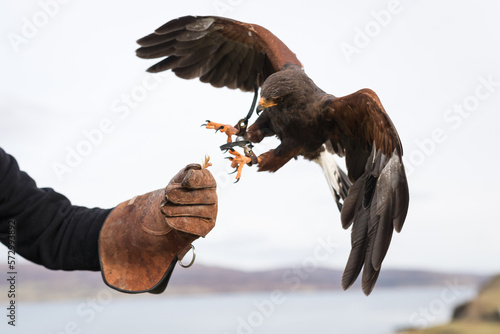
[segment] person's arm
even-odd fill
[[[74,270],[86,270],[99,271],[100,267],[98,251],[98,241],[100,229],[112,209],[88,208],[72,205],[70,201],[62,195],[49,188],[38,188],[34,180],[24,172],[20,171],[19,167],[15,159],[0,148],[0,240],[3,244],[8,245],[9,237],[9,222],[15,221],[16,228],[15,241],[15,249],[18,254],[31,261],[51,269]]]
[[[210,165],[207,158],[203,167],[197,164],[189,164],[176,175],[166,187],[134,198],[120,204],[114,209],[87,208],[71,205],[69,199],[49,188],[38,188],[32,178],[20,170],[16,160],[0,148],[0,241],[6,245],[10,244],[9,235],[12,223],[15,223],[15,251],[27,259],[50,269],[101,271],[105,284],[122,292],[135,293],[145,292],[160,293],[164,291],[177,261],[182,259],[195,240],[208,234],[214,227],[217,214],[216,180],[206,168]]]

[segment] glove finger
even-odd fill
[[[178,205],[170,203],[166,203],[162,205],[161,212],[168,217],[183,217],[181,216],[190,217],[196,217],[210,219],[214,219],[217,213],[217,208],[215,204],[207,205]]]
[[[215,225],[215,221],[207,219],[196,217],[164,217],[167,224],[177,230],[188,233],[198,236],[204,237],[212,230]]]
[[[170,184],[180,184],[185,178],[187,174],[190,170],[200,170],[202,169],[201,165],[193,163],[194,164],[189,164],[178,172],[171,180],[169,183]]]
[[[167,188],[165,198],[170,202],[176,204],[215,204],[217,201],[217,196],[215,188],[194,189],[194,190],[184,188],[180,185],[168,185]]]
[[[216,182],[210,171],[206,169],[189,169],[186,174],[181,184],[184,188],[192,189],[211,188],[216,187]]]

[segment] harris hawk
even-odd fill
[[[347,290],[355,281],[363,268],[362,291],[369,296],[376,282],[394,230],[401,231],[409,206],[409,192],[402,159],[403,149],[396,129],[375,93],[369,89],[363,89],[343,97],[336,97],[321,90],[305,73],[295,54],[277,37],[261,26],[216,16],[184,16],[170,21],[138,41],[137,56],[146,59],[166,57],[147,70],[154,73],[170,69],[182,79],[197,78],[216,87],[225,87],[255,92],[254,102],[248,115],[233,126],[207,121],[206,127],[225,132],[229,143],[220,147],[230,149],[232,166],[238,169],[237,180],[239,180],[243,166],[257,164],[259,171],[275,172],[294,157],[301,156],[320,164],[341,214],[341,223],[345,230],[352,225],[350,254],[342,278],[342,287]],[[257,157],[253,152],[251,143],[258,143],[268,136],[275,136],[281,141],[277,147]],[[261,89],[258,109],[259,116],[251,126],[246,125],[254,108],[259,87]],[[333,159],[333,154],[346,158],[347,176]],[[243,145],[245,154],[238,153],[233,147]],[[232,142],[232,135],[244,140]]]

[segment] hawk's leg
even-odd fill
[[[259,171],[266,171],[275,172],[293,158],[300,154],[300,147],[295,141],[288,139],[290,140],[283,140],[281,144],[277,148],[264,153],[258,157],[258,163]]]
[[[254,123],[249,127],[246,133],[245,138],[251,142],[258,143],[262,141],[266,137],[276,135],[272,128],[268,110],[264,110]]]

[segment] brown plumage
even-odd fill
[[[170,21],[151,34],[137,41],[141,46],[137,51],[138,56],[144,58],[167,57],[147,70],[153,73],[171,69],[178,77],[189,79],[199,77],[201,81],[209,83],[216,87],[238,88],[244,91],[253,91],[255,85],[262,88],[258,111],[262,111],[255,123],[248,128],[245,138],[256,144],[268,136],[277,136],[281,142],[279,146],[259,156],[259,171],[276,171],[293,158],[300,155],[321,165],[341,213],[342,226],[346,229],[352,225],[352,248],[342,280],[344,290],[353,284],[363,267],[362,288],[366,295],[370,294],[376,282],[394,230],[400,232],[406,217],[409,201],[408,187],[402,159],[403,149],[397,132],[376,94],[371,89],[364,89],[349,95],[338,98],[323,91],[306,75],[299,60],[276,36],[263,27],[220,17],[203,17],[187,16]],[[333,153],[346,158],[348,178],[331,157]]]

